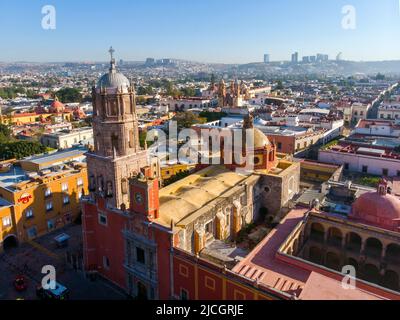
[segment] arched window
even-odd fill
[[[340,247],[342,242],[342,232],[337,228],[336,228],[333,227],[328,230],[328,243],[331,245],[335,246]]]
[[[400,246],[396,244],[390,244],[387,246],[386,253],[386,259],[391,262],[398,263],[400,262]]]
[[[113,190],[112,183],[111,181],[107,181],[106,196],[109,197],[113,197]]]
[[[100,175],[99,177],[98,175],[97,182],[98,191],[102,192],[104,189],[104,179],[102,175]]]
[[[324,227],[319,223],[314,223],[311,225],[310,238],[317,241],[323,241],[325,232]]]
[[[355,252],[360,252],[362,243],[362,239],[361,238],[358,234],[352,232],[347,235],[347,242],[346,246],[347,250],[349,250]]]
[[[93,191],[92,192],[96,190],[96,180],[94,175],[90,175],[89,180],[89,191]]]
[[[123,194],[127,194],[128,192],[128,180],[125,178],[124,177],[121,181],[121,189]]]
[[[117,152],[119,152],[118,143],[118,135],[114,134],[112,134],[111,139],[112,152],[114,152],[114,150]]]
[[[366,241],[366,245],[365,250],[366,254],[372,256],[376,257],[380,257],[382,252],[382,244],[378,239],[374,238],[370,238]]]

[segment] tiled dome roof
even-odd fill
[[[400,199],[393,195],[387,193],[387,185],[383,180],[379,186],[377,192],[369,192],[362,195],[354,202],[350,218],[356,219],[362,222],[395,231],[399,231],[400,223]]]

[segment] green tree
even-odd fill
[[[208,121],[206,122],[211,122],[219,120],[224,117],[228,115],[227,114],[223,112],[215,112],[203,111],[198,115],[202,118],[204,118]]]
[[[61,102],[66,103],[72,103],[81,102],[82,98],[82,96],[80,90],[76,88],[63,88],[56,93],[57,97],[59,98]]]
[[[37,142],[27,141],[15,141],[17,142],[0,143],[0,156],[3,160],[7,160],[15,158],[19,159],[33,155],[38,154],[44,153],[46,151],[46,147]]]
[[[205,118],[200,117],[192,112],[180,112],[175,115],[174,120],[177,121],[178,127],[179,128],[190,128],[192,125],[200,123],[200,124],[205,123],[206,123],[207,119]]]
[[[196,90],[194,88],[190,87],[185,87],[180,90],[181,95],[185,97],[194,97],[196,94]]]
[[[4,124],[0,124],[0,142],[6,142],[11,140],[12,136],[12,132],[9,126]]]

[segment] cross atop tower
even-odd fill
[[[111,60],[115,59],[114,58],[113,55],[115,51],[112,46],[111,46],[109,50],[110,56],[111,56]]]

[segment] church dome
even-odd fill
[[[266,146],[270,145],[270,142],[268,138],[262,131],[257,128],[255,128],[254,131],[254,148],[263,148]]]
[[[111,70],[111,68],[109,73],[103,75],[99,80],[97,84],[97,88],[121,88],[119,87],[125,88],[130,86],[130,83],[128,79],[121,73],[116,72],[116,70]]]
[[[55,113],[60,113],[64,111],[65,109],[65,108],[64,104],[60,102],[57,96],[56,96],[54,101],[52,103],[50,108],[50,112]]]
[[[352,212],[349,217],[352,219],[358,220],[365,223],[370,224],[386,229],[395,231],[399,231],[400,223],[400,199],[393,195],[387,193],[388,191],[386,182],[382,181],[379,185],[377,192],[369,192],[362,195],[353,203]]]
[[[128,88],[129,86],[130,88],[130,81],[121,73],[117,72],[115,60],[113,57],[114,49],[111,47],[109,51],[111,55],[110,67],[109,72],[103,75],[99,80],[96,87],[99,89],[103,88],[108,89],[115,89],[122,88],[123,90]]]

